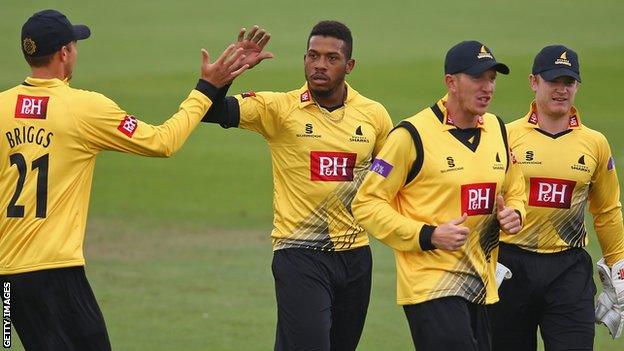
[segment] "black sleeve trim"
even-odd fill
[[[503,121],[500,117],[496,116],[497,119],[499,123],[505,148],[507,156],[506,159],[507,159],[506,166],[506,171],[508,170],[509,166],[510,150],[509,148],[507,135],[505,123]]]
[[[423,251],[435,250],[436,248],[432,243],[432,235],[436,228],[436,226],[424,225],[421,230],[419,236],[419,242],[420,246]]]
[[[424,161],[424,150],[421,138],[416,128],[409,122],[405,121],[401,121],[393,130],[400,128],[405,128],[410,134],[413,140],[415,146],[416,152],[416,158],[408,174],[406,179],[405,184],[409,183],[417,176],[421,169]]]
[[[219,90],[212,105],[206,114],[202,119],[202,122],[219,124],[222,128],[238,127],[240,120],[240,110],[238,100],[231,96],[226,96],[230,85],[226,85]]]
[[[209,82],[202,79],[199,79],[195,89],[199,91],[205,95],[207,97],[214,103],[218,95],[219,89],[213,85]]]

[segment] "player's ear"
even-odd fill
[[[348,59],[346,64],[346,68],[345,70],[346,74],[349,74],[353,69],[355,65],[355,59]]]
[[[530,88],[535,92],[537,91],[538,83],[539,83],[539,79],[537,75],[530,74],[528,78]]]
[[[457,81],[457,75],[445,74],[444,79],[445,84],[447,87],[448,92],[452,92],[454,93],[457,89],[457,84],[456,79]]]

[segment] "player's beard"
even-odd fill
[[[344,81],[344,76],[335,81],[335,85],[334,83],[329,89],[314,89],[310,87],[311,92],[314,97],[323,98],[327,98],[331,97],[332,93],[333,95],[337,89],[341,86]],[[309,82],[307,86],[310,86]]]

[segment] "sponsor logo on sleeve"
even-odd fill
[[[382,159],[375,158],[371,166],[370,170],[373,172],[377,173],[386,178],[387,178],[394,166],[390,164]]]
[[[132,137],[136,130],[138,126],[138,122],[136,118],[134,116],[130,115],[126,115],[117,128],[118,130],[130,138],[132,138]]]
[[[492,214],[494,207],[494,201],[496,193],[496,183],[475,183],[473,184],[466,184],[461,186],[461,207],[462,213],[468,214],[469,216],[478,215]]]
[[[543,178],[531,177],[530,180],[529,205],[538,207],[561,208],[569,209],[571,205],[572,193],[577,182],[568,180],[552,178]]]
[[[249,91],[251,92],[245,92],[241,93],[241,97],[244,98],[250,97],[254,97],[256,96],[255,92]]]
[[[322,151],[310,151],[310,161],[311,181],[352,181],[354,176],[354,167],[356,162],[357,154],[353,153]]]
[[[15,111],[15,118],[46,119],[47,115],[47,109],[48,105],[49,97],[18,95],[17,100]]]
[[[607,170],[610,171],[614,169],[615,167],[615,161],[613,156],[610,156],[607,165]]]

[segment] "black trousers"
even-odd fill
[[[488,309],[485,305],[474,304],[460,297],[443,297],[412,305],[403,305],[416,351],[491,351],[491,339]]]
[[[111,347],[103,317],[86,277],[83,266],[66,268],[52,269],[9,275],[0,276],[0,281],[10,283],[10,295],[11,321],[26,351],[110,351]]]
[[[594,297],[596,289],[593,279],[593,266],[591,256],[583,248],[572,248],[559,253],[549,254],[534,253],[521,249],[514,245],[501,244],[499,254],[499,262],[511,269],[514,277],[503,282],[499,290],[500,302],[492,306],[491,313],[492,317],[493,349],[497,351],[529,351],[537,349],[537,327],[539,326],[546,351],[571,350],[593,350],[595,328],[594,323]]]
[[[275,282],[278,316],[275,347],[275,351],[350,351],[355,350],[362,332],[370,297],[372,262],[370,248],[368,246],[351,250],[330,252],[296,248],[278,250],[274,252],[272,267]]]

